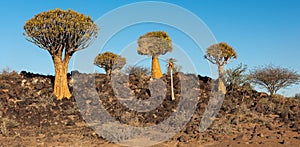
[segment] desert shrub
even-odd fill
[[[2,70],[0,73],[0,78],[18,78],[19,76],[19,75],[16,71],[11,69],[8,67],[7,67],[3,69]]]
[[[250,73],[251,82],[254,84],[258,85],[268,90],[271,96],[275,95],[276,94],[278,90],[288,87],[294,84],[296,84],[300,82],[300,76],[296,71],[286,68],[279,67],[271,65],[265,65],[267,66],[257,67],[258,68],[252,70]]]
[[[150,74],[150,72],[148,68],[140,66],[128,66],[125,70],[126,73],[130,75],[134,75],[139,78],[143,77],[141,76],[146,76]]]
[[[0,73],[0,74],[5,75],[13,74],[17,74],[17,72],[16,71],[11,69],[12,68],[6,67],[4,68],[3,68],[1,72]]]
[[[4,68],[3,68],[1,72],[1,74],[9,74],[11,71],[12,70],[8,67]]]
[[[247,84],[249,80],[249,76],[245,73],[247,69],[247,65],[245,65],[241,63],[237,67],[231,68],[227,70],[226,69],[226,74],[225,78],[226,84],[229,89],[236,89],[236,88],[244,85],[248,85]]]

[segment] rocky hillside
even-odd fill
[[[170,77],[164,75],[161,81],[165,83],[167,87],[158,87],[166,93],[164,98],[151,94],[151,78],[144,76],[140,76],[130,75],[128,81],[126,76],[114,81],[109,79],[104,74],[83,74],[76,72],[69,76],[70,80],[69,85],[71,90],[76,97],[73,97],[69,100],[57,101],[53,95],[53,85],[54,77],[28,73],[26,72],[17,73],[13,72],[0,75],[0,146],[14,146],[18,145],[39,146],[53,145],[56,146],[67,146],[74,145],[89,146],[114,145],[98,135],[89,127],[79,111],[78,106],[85,106],[87,110],[91,110],[101,102],[109,114],[121,123],[139,127],[151,126],[156,125],[170,117],[180,103],[181,97],[184,93],[186,97],[190,96],[182,91],[182,84],[184,80],[189,81],[196,79],[194,91],[198,93],[197,105],[192,117],[187,123],[184,128],[168,141],[155,146],[172,146],[176,144],[180,146],[201,145],[210,146],[216,146],[237,145],[246,144],[255,146],[260,145],[265,146],[281,144],[288,146],[295,146],[300,143],[300,103],[295,99],[288,99],[278,96],[272,98],[246,87],[242,87],[228,91],[218,115],[214,119],[213,123],[205,132],[199,132],[199,126],[204,112],[209,102],[211,94],[211,89],[213,82],[211,78],[192,75],[185,75],[181,73],[174,74],[175,101],[171,101],[171,96],[169,83]],[[120,97],[126,97],[126,90],[138,100],[147,101],[151,96],[163,101],[157,107],[148,112],[140,112],[134,111],[125,106],[126,100],[120,102]],[[79,87],[87,89],[77,90],[72,75],[81,81]],[[91,85],[95,85],[95,91],[99,98],[96,100],[91,98],[94,93],[90,89]],[[123,87],[124,90],[120,91],[113,89],[112,83]],[[97,118],[103,114],[91,113],[89,116]],[[183,120],[174,120],[174,124],[178,123]]]

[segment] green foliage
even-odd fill
[[[94,64],[101,68],[103,68],[106,72],[109,76],[112,70],[121,69],[126,63],[126,59],[122,57],[119,55],[115,54],[111,52],[106,52],[102,54],[98,54],[94,60]]]
[[[222,42],[220,43],[211,45],[208,49],[207,48],[206,55],[204,57],[208,60],[214,64],[219,65],[217,66],[222,66],[226,64],[232,60],[237,58],[237,55],[234,49],[226,43]]]
[[[149,69],[145,68],[146,67],[136,66],[128,66],[125,70],[126,73],[132,75],[134,75],[139,78],[143,76],[146,76],[150,74],[150,73]]]
[[[145,55],[154,56],[163,55],[168,52],[170,52],[173,50],[172,41],[168,34],[166,32],[162,31],[158,31],[154,32],[150,32],[138,38],[138,54]]]
[[[93,39],[97,37],[98,29],[97,25],[93,21],[90,17],[76,12],[72,10],[66,10],[66,11],[59,9],[55,9],[35,15],[35,16],[26,22],[24,28],[25,32],[24,34],[27,40],[35,44],[41,48],[45,49],[49,51],[51,55],[60,54],[57,52],[62,52],[62,49],[65,49],[65,51],[68,55],[72,55],[76,51],[85,48],[89,46]]]
[[[262,66],[255,69],[250,72],[251,83],[261,86],[269,91],[270,95],[273,96],[279,90],[283,88],[285,88],[291,85],[296,84],[300,82],[300,75],[296,72],[287,68],[275,67],[277,66],[269,65],[265,65],[267,66]]]
[[[250,80],[248,75],[246,75],[247,65],[243,65],[242,63],[237,66],[237,67],[226,70],[226,74],[225,79],[226,77],[226,85],[234,89],[235,88],[239,87],[245,84]]]

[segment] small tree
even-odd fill
[[[243,65],[242,63],[237,66],[237,67],[226,70],[226,85],[230,87],[232,89],[234,89],[245,84],[250,80],[248,75],[245,74],[247,67],[247,65]]]
[[[294,71],[287,68],[276,67],[276,66],[271,65],[267,65],[265,66],[259,67],[255,69],[250,72],[251,81],[252,83],[263,87],[264,88],[266,88],[270,94],[272,96],[277,93],[277,91],[283,88],[285,88],[294,84],[296,84],[300,82],[300,75],[298,74]]]
[[[158,57],[159,55],[163,55],[173,50],[172,42],[171,39],[166,32],[161,31],[157,31],[155,32],[151,32],[147,33],[139,38],[138,41],[138,54],[152,56],[152,62],[151,77],[154,78],[158,78],[162,77],[162,73],[160,67]]]
[[[234,49],[226,43],[221,42],[221,43],[216,44],[212,45],[207,49],[206,54],[204,57],[209,61],[212,63],[217,65],[218,67],[219,78],[218,79],[218,88],[224,95],[226,92],[226,90],[224,82],[225,78],[224,66],[233,60],[237,58],[237,55]]]
[[[93,63],[99,67],[104,69],[106,73],[106,75],[110,76],[112,71],[112,70],[121,69],[126,63],[126,59],[122,57],[119,55],[115,54],[111,52],[105,52],[105,53],[97,55]]]
[[[79,50],[84,49],[89,46],[92,42],[97,36],[98,30],[97,26],[90,17],[78,13],[72,10],[65,11],[60,9],[56,9],[45,12],[43,12],[35,16],[26,22],[24,26],[25,33],[24,34],[27,40],[33,43],[39,47],[48,51],[52,57],[54,63],[55,71],[54,94],[60,101],[63,98],[70,98],[71,94],[68,87],[67,79],[68,65],[69,61],[74,53]]]
[[[175,67],[175,63],[173,63],[177,61],[173,58],[171,58],[167,60],[168,62],[167,66],[168,68],[168,72],[169,70],[168,74],[169,73],[171,77],[170,76],[171,80],[171,86],[170,84],[171,88],[171,97],[173,102],[175,99],[174,91],[173,84],[173,70]]]

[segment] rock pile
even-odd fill
[[[174,126],[182,121],[186,121],[186,126],[169,141],[181,144],[204,144],[220,142],[233,142],[237,144],[264,144],[268,145],[269,142],[275,142],[279,144],[291,144],[295,141],[300,141],[300,104],[298,100],[294,99],[288,99],[279,96],[273,97],[266,96],[254,90],[243,87],[228,91],[218,115],[214,119],[213,123],[205,132],[200,132],[199,128],[202,122],[202,118],[212,94],[211,90],[215,81],[208,77],[197,76],[180,73],[174,74],[174,79],[175,101],[171,101],[170,76],[164,75],[160,81],[156,81],[146,76],[124,75],[120,75],[110,78],[103,74],[84,74],[77,72],[73,72],[72,75],[68,75],[70,89],[74,96],[69,100],[57,101],[52,93],[53,87],[54,77],[35,74],[24,72],[19,73],[13,72],[6,74],[0,74],[0,137],[34,137],[48,143],[55,142],[69,142],[68,138],[61,140],[53,140],[56,136],[67,135],[84,139],[88,142],[92,138],[95,142],[101,144],[105,141],[95,134],[93,130],[87,126],[88,120],[79,112],[85,112],[86,116],[89,116],[91,122],[105,116],[95,110],[101,104],[109,114],[111,116],[121,123],[137,127],[146,127],[158,125],[166,120],[178,111],[182,111],[183,116],[189,113],[183,111],[187,111],[195,105],[195,110],[192,114],[192,118],[187,120],[174,118],[173,125]],[[181,105],[184,109],[178,109],[181,101],[187,102],[189,105]],[[135,105],[129,102],[135,100],[140,105]],[[187,80],[192,88],[186,88]],[[196,102],[193,101],[194,94],[197,94],[196,98]],[[130,108],[137,108],[141,111],[136,111]],[[0,144],[1,145],[14,145],[12,144]]]

